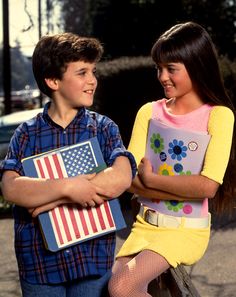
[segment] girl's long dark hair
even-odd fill
[[[202,26],[193,22],[185,22],[187,23],[177,24],[160,36],[160,37],[153,46],[151,52],[152,59],[157,65],[163,63],[176,62],[183,63],[187,70],[196,91],[205,103],[213,105],[221,105],[229,107],[235,115],[235,108],[225,89],[221,72],[219,67],[218,58],[215,47],[210,36]],[[225,173],[223,184],[220,186],[216,196],[212,201],[212,209],[218,213],[220,213],[232,210],[234,205],[234,185],[236,185],[236,175],[235,152],[235,142],[233,136],[230,158],[227,169]]]

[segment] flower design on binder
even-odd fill
[[[190,170],[188,170],[185,172],[183,171],[178,174],[182,175],[191,175],[192,174]]]
[[[153,150],[156,153],[154,154],[161,153],[164,148],[164,140],[159,133],[157,134],[153,133],[150,139],[150,146]]]
[[[180,161],[187,156],[186,152],[187,150],[187,146],[185,146],[183,141],[181,140],[174,139],[173,141],[169,143],[169,148],[168,152],[173,160],[176,159],[179,161]]]
[[[173,210],[171,211],[177,212],[183,208],[183,202],[182,202],[175,200],[168,200],[170,201],[165,201],[166,207],[167,205],[168,210]]]
[[[179,163],[176,163],[174,166],[174,170],[177,174],[178,172],[180,175],[183,170],[183,165]]]
[[[158,170],[158,173],[159,175],[172,176],[174,175],[173,169],[174,168],[166,163],[164,163],[161,165],[160,166]]]

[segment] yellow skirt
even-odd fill
[[[121,257],[134,255],[144,250],[151,250],[159,254],[165,258],[171,266],[176,267],[178,264],[191,265],[197,262],[204,254],[208,246],[210,235],[210,222],[208,228],[203,228],[199,229],[193,228],[187,228],[180,226],[177,228],[168,228],[158,227],[145,222],[141,216],[137,214],[136,222],[133,224],[131,232],[118,253],[116,257]]]

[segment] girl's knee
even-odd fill
[[[127,291],[124,287],[124,279],[122,277],[118,277],[117,274],[114,274],[109,281],[108,285],[108,289],[110,296],[111,297],[127,297]]]

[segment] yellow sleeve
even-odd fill
[[[232,111],[228,108],[223,106],[215,106],[212,110],[210,114],[208,125],[208,131],[211,136],[211,139],[208,146],[206,154],[205,159],[204,165],[201,174],[221,184],[222,184],[225,172],[228,164],[230,153],[232,141],[234,122],[234,115]]]
[[[142,106],[139,110],[136,116],[131,136],[130,142],[128,148],[129,151],[133,154],[137,164],[139,164],[141,160],[144,156],[145,155],[146,143],[147,134],[149,121],[152,115],[152,103],[150,102]]]

